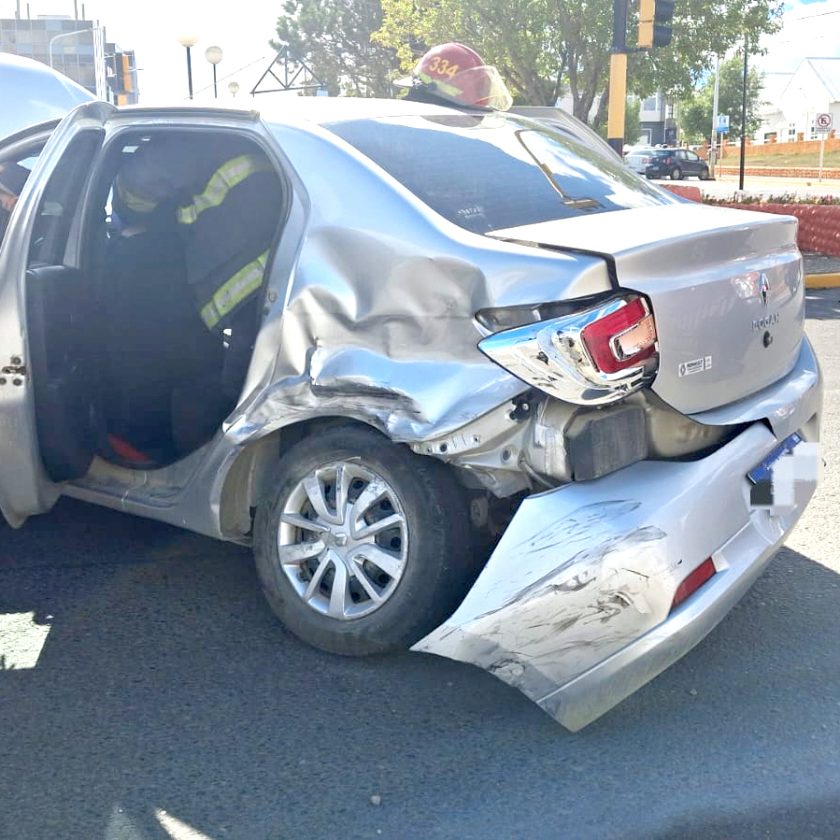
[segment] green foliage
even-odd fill
[[[331,95],[380,96],[391,96],[391,81],[399,65],[395,51],[372,41],[371,37],[382,25],[382,12],[380,0],[286,0],[277,25],[277,40],[271,42],[274,49],[286,44],[295,55],[305,60],[318,78],[325,82]]]
[[[476,49],[488,63],[498,66],[518,104],[550,105],[569,93],[575,116],[599,126],[605,119],[612,24],[612,0],[286,0],[277,29],[277,43],[288,45],[294,53],[304,58],[333,93],[391,96],[391,82],[400,67],[407,72],[429,45],[459,40]],[[707,74],[715,54],[722,54],[742,40],[745,26],[751,37],[751,50],[756,50],[760,35],[777,30],[783,0],[677,0],[673,26],[674,37],[670,47],[630,55],[628,91],[644,98],[658,88],[671,95],[689,96],[695,85]],[[637,21],[629,20],[628,43],[634,43]]]
[[[695,143],[709,138],[712,131],[714,79],[712,74],[694,94],[682,102],[679,113],[681,127],[688,142]],[[743,52],[720,64],[720,84],[718,113],[730,116],[730,139],[740,139],[743,80]],[[762,103],[763,76],[756,68],[749,68],[747,79],[747,114],[746,127],[748,136],[754,134],[760,124],[759,109]]]
[[[518,101],[533,105],[551,105],[566,92],[572,96],[574,115],[587,121],[596,101],[601,100],[593,121],[596,126],[605,119],[612,23],[612,0],[395,0],[382,0],[383,23],[374,40],[396,50],[404,69],[408,69],[427,45],[449,41],[462,41],[477,50],[489,64],[496,64]],[[629,91],[644,97],[659,88],[670,94],[688,94],[708,70],[716,53],[724,53],[741,40],[745,25],[756,45],[761,34],[778,30],[782,0],[677,0],[673,28],[674,36],[671,46],[630,56]],[[631,21],[629,43],[635,39],[636,24]]]
[[[641,101],[637,98],[631,97],[627,99],[625,110],[624,136],[625,144],[633,144],[640,138],[641,132],[640,112],[641,106]]]

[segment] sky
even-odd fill
[[[804,57],[840,57],[840,0],[798,0],[787,5],[783,20],[783,27],[780,32],[761,41],[768,52],[756,60],[757,65],[766,72],[782,73],[794,71]]]
[[[205,49],[211,45],[223,48],[223,58],[217,69],[220,97],[232,102],[226,85],[234,78],[241,86],[235,102],[243,106],[252,98],[247,94],[261,76],[274,54],[268,43],[275,34],[276,20],[282,8],[282,0],[147,0],[78,0],[79,16],[84,5],[85,16],[105,26],[107,39],[125,49],[134,49],[136,53],[141,104],[187,99],[186,49],[179,44],[178,37],[181,33],[193,34],[199,39],[192,51],[193,81],[197,99],[212,100],[212,67],[205,59]],[[74,14],[74,0],[29,0],[30,16]],[[0,0],[0,18],[14,18],[16,0]],[[26,1],[21,0],[22,16],[26,15]]]
[[[87,17],[105,25],[107,37],[125,49],[135,49],[137,57],[141,103],[183,101],[187,95],[186,54],[177,39],[180,33],[192,33],[200,39],[192,50],[194,86],[197,100],[212,101],[212,68],[203,55],[210,45],[221,47],[225,56],[218,68],[220,98],[233,105],[227,86],[232,79],[241,84],[235,105],[244,105],[252,99],[247,93],[256,83],[274,55],[267,42],[274,36],[276,20],[282,9],[283,0],[120,0],[78,0],[80,13],[83,4]],[[754,60],[764,72],[792,72],[803,58],[817,56],[840,56],[840,0],[793,0],[787,5],[782,32],[762,40],[768,54]],[[29,0],[30,14],[74,14],[74,0]],[[15,0],[0,0],[0,17],[13,17],[15,9]],[[21,0],[22,13],[26,14],[26,1]]]

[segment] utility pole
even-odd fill
[[[608,143],[619,156],[623,159],[625,112],[626,102],[627,58],[626,36],[627,22],[627,0],[613,0],[613,34],[610,66],[608,116]]]
[[[715,169],[717,164],[718,155],[717,152],[718,134],[717,127],[719,104],[720,80],[720,56],[716,54],[715,61],[715,75],[713,99],[713,112],[712,129],[710,149],[710,171],[713,178],[716,177]]]
[[[745,31],[744,40],[744,57],[743,76],[742,95],[740,159],[739,182],[739,190],[743,192],[744,186],[745,162],[746,130],[747,96],[748,74],[748,36]]]

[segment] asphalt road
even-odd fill
[[[817,345],[826,371],[825,456],[829,466],[822,489],[789,543],[754,588],[719,628],[686,658],[587,730],[571,736],[521,695],[480,670],[429,656],[408,654],[370,661],[347,660],[317,653],[286,635],[263,605],[247,551],[141,520],[67,501],[18,532],[0,527],[0,615],[20,617],[15,669],[0,671],[0,839],[5,840],[263,840],[329,838],[820,838],[840,838],[840,532],[836,527],[840,407],[839,292],[810,293],[808,330]],[[37,664],[25,647],[33,637],[44,641]]]

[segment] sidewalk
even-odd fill
[[[806,287],[810,289],[834,288],[840,287],[840,258],[819,254],[803,253],[806,282]]]

